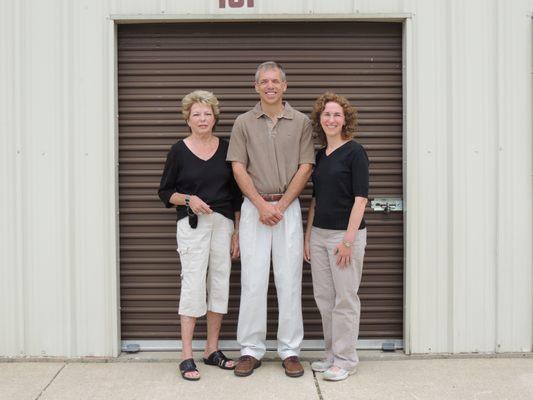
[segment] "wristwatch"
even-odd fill
[[[343,239],[342,243],[346,248],[350,248],[352,245],[352,243],[348,241],[344,240]]]

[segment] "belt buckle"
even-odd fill
[[[262,197],[265,201],[271,202],[278,201],[282,198],[282,194],[263,194]]]

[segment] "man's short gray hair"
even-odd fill
[[[275,69],[279,69],[281,74],[282,81],[286,81],[286,75],[281,64],[278,63],[274,61],[268,61],[263,63],[258,66],[255,75],[255,81],[258,82],[259,80],[259,75],[261,71],[263,71]]]

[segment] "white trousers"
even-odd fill
[[[359,361],[356,349],[356,344],[359,332],[360,316],[360,301],[358,293],[362,275],[363,263],[367,237],[367,229],[358,230],[352,249],[351,264],[341,269],[336,263],[335,246],[342,242],[346,231],[324,229],[312,227],[310,242],[311,263],[314,297],[321,315],[323,327],[326,359],[332,364],[350,371],[354,369]]]
[[[227,309],[229,293],[229,282],[231,267],[231,256],[230,252],[231,238],[234,227],[233,221],[218,213],[198,215],[198,225],[196,229],[191,228],[187,217],[177,221],[177,241],[181,264],[181,289],[179,307],[179,314],[192,317],[199,317],[205,315],[207,310],[223,314],[227,313]],[[206,302],[206,290],[207,292],[207,305]]]
[[[277,338],[278,342],[278,354],[283,359],[290,356],[298,355],[303,337],[303,324],[301,302],[301,287],[303,256],[303,235],[301,211],[299,201],[295,200],[286,210],[281,221],[273,227],[262,224],[259,220],[259,213],[253,204],[246,197],[241,208],[240,233],[241,267],[241,296],[237,335],[237,340],[241,347],[241,355],[250,355],[259,360],[264,356],[266,349],[267,311],[267,296],[271,255],[279,309]]]

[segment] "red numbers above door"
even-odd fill
[[[227,3],[230,9],[231,8],[243,8],[246,2],[246,7],[251,8],[255,7],[254,6],[254,0],[243,0],[219,0],[219,8],[225,8]]]

